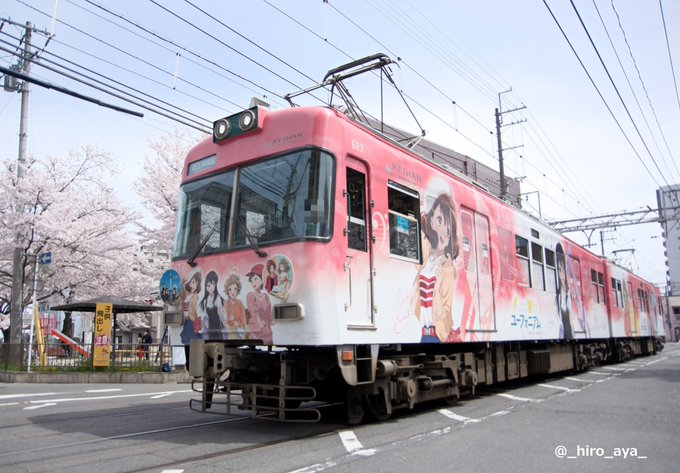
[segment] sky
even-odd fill
[[[153,156],[149,143],[176,129],[186,129],[202,137],[202,132],[140,107],[143,99],[181,113],[185,122],[206,130],[213,121],[248,107],[252,96],[268,101],[274,110],[288,107],[282,96],[321,81],[328,69],[379,52],[391,56],[393,77],[416,117],[416,122],[394,90],[384,87],[384,121],[418,135],[420,125],[427,133],[427,138],[497,169],[494,109],[504,112],[502,134],[507,176],[520,179],[524,209],[536,215],[555,221],[656,207],[656,188],[680,182],[676,155],[680,153],[680,103],[670,58],[680,79],[680,2],[672,0],[533,0],[503,1],[327,0],[220,2],[204,0],[2,0],[0,16],[54,34],[45,47],[45,34],[34,32],[31,44],[40,49],[39,64],[31,66],[31,76],[117,106],[144,113],[141,119],[33,85],[29,93],[28,152],[35,156],[67,156],[69,151],[92,145],[112,154],[122,172],[112,178],[125,200],[135,205],[134,182],[141,173],[144,156]],[[656,284],[664,284],[666,271],[660,224],[652,223],[604,231],[604,253]],[[16,159],[18,148],[20,93],[0,91],[0,159]],[[348,84],[359,105],[377,117],[381,114],[379,78],[369,75],[352,79]],[[16,63],[15,51],[23,29],[6,23],[0,31],[0,63],[4,68]],[[93,82],[93,78],[138,96],[131,103],[71,78]],[[295,100],[302,105],[318,105],[329,98],[322,92]],[[593,252],[600,253],[600,232],[592,234]],[[579,243],[587,243],[586,233],[567,234]]]

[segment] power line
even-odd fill
[[[172,77],[171,73],[150,62],[139,57],[100,38],[90,34],[58,18],[57,22],[106,46],[156,70]],[[226,72],[235,76],[267,92],[282,98],[282,96],[274,92],[227,69],[222,67],[216,62],[207,60],[192,51],[177,45],[171,41],[164,38],[130,21],[123,17],[120,18],[131,23],[144,31],[180,48],[185,51],[220,68]],[[23,0],[16,0],[42,15],[50,17],[48,14],[31,5],[26,4]]]
[[[294,87],[298,89],[303,88],[291,81],[259,62],[251,58],[242,52],[231,46],[221,39],[177,14],[173,11],[160,4],[155,0],[149,0],[150,2],[186,24],[197,30],[247,60],[255,64],[261,68]],[[278,94],[277,94],[280,98],[284,98]]]
[[[70,90],[60,86],[43,81],[34,77],[30,77],[20,72],[11,70],[11,69],[0,66],[0,72],[11,76],[40,86],[48,89],[52,89],[57,91],[95,104],[110,109],[139,117],[145,116],[141,113],[103,102],[99,100]]]
[[[639,69],[621,21],[620,15],[616,9],[613,0],[611,5],[616,17],[620,29],[639,80],[646,97],[647,101],[655,120],[657,126],[675,169],[676,173],[680,176],[680,172],[674,159],[654,107],[651,100],[640,70]],[[661,157],[669,171],[672,174],[670,167],[666,161],[665,157],[659,148],[657,142],[645,115],[638,101],[637,97],[629,81],[629,86],[639,108],[649,132],[654,142]],[[612,46],[618,60],[618,55],[612,43]],[[629,79],[624,69],[623,70],[627,81]],[[623,67],[619,59],[619,64]]]
[[[542,0],[544,4],[570,48],[576,57],[579,63],[589,79],[594,88],[620,130],[629,145],[646,171],[658,187],[660,187],[659,183],[646,165],[628,137],[621,124],[616,117],[590,73],[578,54],[563,28],[545,0]]]
[[[85,75],[63,65],[59,65],[53,61],[43,57],[42,62],[31,59],[34,64],[73,80],[110,95],[180,123],[206,133],[210,133],[210,128],[205,124],[210,122],[204,119],[204,123],[199,122],[190,118],[181,115],[146,99],[141,98],[123,90],[112,86],[90,76]],[[42,63],[46,62],[54,64],[61,68],[77,75],[67,73],[56,68]],[[8,50],[1,46],[0,46],[0,50]],[[125,86],[137,92],[140,92],[128,86]],[[106,78],[111,81],[116,82],[109,78]],[[0,41],[5,43],[4,39]],[[86,80],[80,77],[84,77],[88,80]],[[56,88],[56,86],[48,88]]]
[[[680,111],[680,94],[678,88],[678,81],[677,81],[671,52],[667,29],[665,16],[663,8],[662,0],[659,0],[659,6],[663,25],[664,29],[664,33],[666,42],[666,47],[668,54],[673,80],[677,104]]]
[[[666,184],[669,185],[655,158],[653,156],[647,145],[647,144],[642,135],[618,89],[608,69],[583,20],[573,1],[574,0],[569,0],[588,38],[591,45],[595,51],[598,58],[618,97],[632,124],[649,155],[657,170]],[[652,177],[658,186],[657,180]]]

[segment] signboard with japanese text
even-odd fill
[[[93,360],[93,366],[109,367],[109,357],[111,349],[112,310],[112,304],[96,303],[95,324],[93,338],[94,347]]]

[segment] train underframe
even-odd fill
[[[536,375],[564,372],[578,372],[601,364],[622,362],[636,356],[655,354],[663,348],[663,339],[648,337],[578,341],[542,342],[469,343],[458,345],[351,345],[324,347],[291,347],[280,349],[256,347],[230,346],[230,342],[196,340],[192,342],[190,354],[190,373],[193,378],[193,389],[202,396],[191,401],[191,408],[198,411],[231,415],[244,410],[257,417],[292,422],[314,422],[320,420],[322,412],[330,409],[341,410],[349,424],[358,424],[366,417],[385,421],[396,411],[434,400],[454,403],[463,395],[474,394],[477,386],[495,384]]]

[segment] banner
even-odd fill
[[[112,304],[108,303],[96,303],[95,324],[93,336],[94,351],[93,354],[93,367],[100,367],[109,367],[109,357],[111,350],[112,309]]]

